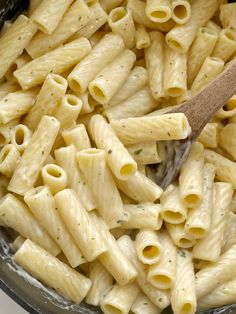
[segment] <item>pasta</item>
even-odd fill
[[[1,51],[0,54],[0,79],[2,78],[18,56],[21,54],[36,32],[37,28],[32,21],[25,16],[21,14],[15,21],[1,37],[0,40]]]
[[[63,43],[76,32],[84,26],[85,26],[89,19],[89,8],[83,0],[77,0],[70,6],[61,20],[58,26],[55,30],[51,35],[43,33],[38,33],[31,41],[26,48],[26,50],[30,56],[34,59],[59,46]]]
[[[118,190],[112,177],[111,171],[108,169],[107,162],[105,152],[102,150],[92,148],[92,149],[83,150],[76,155],[79,168],[80,168],[91,190],[96,203],[98,211],[101,216],[110,228],[114,228],[120,226],[121,222],[125,222],[128,218],[128,214],[124,212],[122,201]]]
[[[169,0],[161,0],[155,1],[151,0],[147,0],[145,12],[147,16],[151,21],[161,23],[167,22],[171,18],[172,14],[172,12],[170,2]]]
[[[191,6],[189,2],[189,0],[176,0],[172,1],[172,19],[178,24],[184,24],[188,22],[191,18]]]
[[[57,135],[60,127],[59,122],[55,118],[48,116],[44,116],[41,120],[37,128],[33,134],[30,142],[23,154],[14,172],[8,187],[9,190],[18,194],[23,195],[32,187],[36,181],[40,171],[40,168],[44,163],[49,155]],[[31,157],[34,156],[34,159]]]
[[[139,294],[135,300],[131,308],[131,313],[136,314],[159,314],[160,312],[160,310],[146,297],[143,293],[139,293]]]
[[[150,43],[150,38],[148,33],[145,27],[146,26],[141,25],[137,25],[136,30],[136,48],[139,49],[143,49],[149,47]]]
[[[87,293],[91,286],[91,281],[87,278],[60,261],[45,250],[30,240],[26,240],[14,256],[14,260],[22,266],[26,270],[45,283],[53,287],[57,291],[71,300],[77,303],[80,303]],[[44,271],[41,270],[43,266]]]
[[[184,139],[189,135],[190,131],[190,127],[188,123],[187,119],[184,114],[180,113],[175,113],[173,114],[164,114],[160,116],[153,116],[145,117],[131,118],[116,120],[112,120],[111,125],[114,130],[120,139],[124,144],[135,144],[140,142],[157,140],[161,141],[173,139]]]
[[[50,51],[42,56],[33,60],[14,72],[14,75],[19,83],[23,89],[28,89],[42,83],[45,79],[49,73],[53,73],[60,74],[68,69],[77,63],[82,59],[90,52],[91,48],[89,41],[85,38],[80,38],[62,46]]]
[[[82,150],[91,148],[91,144],[85,126],[82,124],[78,124],[80,125],[76,125],[76,127],[71,129],[66,129],[62,132],[62,136],[67,146],[73,145],[75,146],[77,151],[81,151]]]
[[[236,145],[233,134],[235,134],[236,126],[236,125],[232,123],[228,123],[220,132],[220,138],[219,140],[222,147],[231,157],[232,155],[233,160],[236,161]]]
[[[221,5],[220,10],[220,20],[224,28],[230,28],[235,30],[236,29],[235,18],[236,11],[236,7],[234,3],[229,3]]]
[[[62,190],[66,188],[67,184],[67,175],[64,169],[55,164],[51,164],[49,163],[43,167],[41,171],[41,174],[44,184],[49,187],[49,188],[53,195],[54,194],[55,194]]]
[[[216,148],[218,143],[219,124],[217,123],[207,123],[206,125],[199,136],[197,140],[204,145],[204,147],[212,148]]]
[[[235,32],[230,29],[224,29],[220,32],[219,37],[213,52],[212,55],[213,57],[220,58],[226,62],[236,50],[236,32]]]
[[[0,153],[0,173],[1,173],[8,177],[11,177],[20,159],[20,154],[16,147],[12,144],[6,144],[2,149]]]
[[[29,207],[33,214],[39,222],[45,229],[58,245],[61,249],[65,255],[70,265],[74,268],[86,261],[78,247],[76,245],[72,237],[69,232],[66,228],[57,210],[55,202],[51,193],[48,187],[41,186],[34,189],[30,190],[25,194],[24,199],[26,203]]]
[[[129,75],[132,68],[136,59],[135,54],[130,50],[126,50],[118,56],[115,60],[110,63],[101,71],[98,74],[89,84],[89,91],[93,98],[99,103],[105,106],[116,93],[123,84]]]
[[[111,29],[115,34],[119,34],[122,38],[126,47],[130,49],[130,48],[134,47],[135,43],[135,36],[136,32],[134,22],[132,16],[132,12],[129,8],[123,7],[116,7],[109,13],[108,22],[109,25]]]
[[[36,23],[37,27],[43,32],[49,34],[50,34],[55,30],[63,15],[69,6],[72,2],[71,0],[60,0],[56,2],[54,1],[56,0],[42,0],[33,11],[31,17],[30,17],[32,21]]]
[[[11,144],[12,144],[16,147],[18,151],[22,154],[27,146],[28,146],[32,136],[32,132],[31,131],[28,127],[23,124],[18,124],[13,130],[11,134],[11,140],[10,138]]]
[[[146,142],[137,144],[127,146],[127,148],[129,152],[136,162],[140,165],[153,164],[162,162],[161,161],[161,159],[157,150],[157,146],[156,142],[150,142],[144,143]]]
[[[124,44],[122,39],[119,35],[110,33],[104,36],[92,50],[88,56],[83,59],[73,70],[69,75],[68,78],[69,85],[71,89],[81,94],[85,92],[89,84],[97,75],[102,69],[122,52],[124,48]]]
[[[115,134],[112,128],[105,120],[101,115],[94,115],[90,121],[89,126],[89,130],[98,148],[104,149],[106,153],[108,163],[112,171],[116,177],[122,180],[126,180],[130,177],[136,172],[137,168],[137,164],[130,155],[123,145],[119,140]]]
[[[191,236],[186,233],[185,229],[185,225],[184,223],[178,224],[170,224],[166,222],[165,224],[168,231],[172,239],[176,246],[182,248],[187,249],[192,247],[196,244],[196,240]]]

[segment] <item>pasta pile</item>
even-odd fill
[[[206,126],[194,144],[177,180],[164,191],[146,176],[147,165],[161,163],[165,158],[162,141],[186,139],[192,130],[184,113],[167,113],[171,109],[197,94],[222,72],[229,61],[236,57],[236,4],[218,0],[100,0],[31,0],[29,10],[20,15],[15,21],[6,21],[0,34],[0,226],[16,230],[18,235],[12,244],[15,261],[36,278],[73,302],[79,303],[84,299],[88,304],[99,306],[105,314],[155,314],[171,305],[174,314],[193,314],[199,309],[206,309],[236,302],[236,153],[236,96],[232,97]]]

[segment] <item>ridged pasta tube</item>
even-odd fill
[[[145,270],[145,266],[139,260],[136,253],[134,244],[132,240],[131,240],[129,236],[123,235],[125,236],[120,237],[117,242],[124,255],[128,258],[137,271],[138,275],[136,281],[140,288],[147,297],[157,306],[161,309],[163,309],[167,307],[170,303],[169,294],[169,292],[159,290],[152,286],[147,280],[147,275]]]
[[[123,286],[121,286],[116,283],[112,288],[105,296],[101,302],[101,308],[104,313],[105,314],[112,314],[115,312],[117,312],[121,314],[128,314],[130,310],[132,305],[136,298],[139,292],[139,288],[136,283],[131,283],[127,285]]]
[[[196,244],[196,240],[194,239],[189,235],[185,232],[185,225],[184,223],[178,224],[172,225],[174,224],[165,223],[168,232],[176,246],[182,248],[187,249],[192,247]]]
[[[70,265],[74,268],[78,266],[86,261],[82,254],[80,250],[76,245],[69,231],[66,227],[60,216],[58,211],[53,197],[48,187],[42,186],[28,191],[25,195],[24,199],[33,214],[39,222],[45,229],[52,238],[56,242],[63,252],[68,260]]]
[[[17,57],[22,54],[23,51],[34,35],[36,33],[37,29],[36,25],[29,19],[25,15],[20,15],[9,28],[1,37],[0,42],[1,49],[0,58],[0,79],[3,77],[9,68],[14,62]]]
[[[228,123],[220,132],[219,141],[221,147],[231,156],[232,156],[233,160],[236,161],[236,144],[234,135],[236,131],[236,124],[232,123]]]
[[[122,103],[143,88],[146,84],[148,79],[147,74],[147,70],[144,68],[140,66],[135,66],[131,71],[125,83],[124,84],[119,90],[112,98],[109,103],[109,106],[114,106],[118,105]]]
[[[89,129],[90,133],[98,148],[104,149],[106,153],[109,166],[112,171],[117,178],[122,180],[126,180],[134,175],[137,169],[137,164],[117,137],[115,133],[112,128],[101,115],[94,115],[90,121],[89,125]]]
[[[96,260],[90,264],[89,279],[91,280],[92,284],[91,288],[88,293],[86,297],[86,303],[91,304],[95,306],[99,306],[103,298],[111,288],[113,284],[113,278],[111,275],[100,262],[99,260]]]
[[[174,283],[176,272],[176,259],[177,251],[175,246],[171,239],[166,231],[162,232],[161,231],[158,235],[160,240],[161,247],[163,248],[161,258],[159,262],[152,265],[148,268],[147,274],[147,278],[150,283],[155,287],[159,289],[164,289],[162,290],[168,289],[172,287]]]
[[[213,16],[218,7],[218,0],[211,0],[207,1],[203,0],[193,0],[191,3],[191,18],[186,24],[182,25],[175,26],[166,36],[166,40],[169,46],[173,49],[181,53],[186,53],[190,47],[194,39],[199,28],[205,25],[208,20]]]
[[[67,184],[67,175],[64,169],[61,167],[55,164],[51,164],[49,163],[42,168],[41,173],[42,178],[45,185],[49,187],[50,190],[53,195],[66,188]]]
[[[38,94],[34,105],[30,111],[27,115],[24,120],[24,124],[32,130],[36,128],[38,123],[43,115],[52,115],[56,109],[58,101],[64,96],[68,85],[67,81],[62,76],[55,74],[48,74]]]
[[[221,255],[218,261],[214,263],[210,263],[209,265],[202,269],[196,274],[196,278],[195,283],[197,299],[200,299],[215,289],[231,279],[236,276],[236,261],[235,257],[236,251],[236,243],[228,250]]]
[[[163,23],[166,22],[171,19],[172,12],[171,8],[171,4],[169,0],[157,0],[159,1],[151,0],[147,0],[146,2],[146,6],[145,11],[146,15],[151,21],[159,23]]]
[[[94,79],[90,82],[89,87],[89,91],[92,96],[96,101],[104,106],[108,104],[110,100],[116,93],[119,89],[125,82],[128,77],[136,59],[136,55],[130,50],[126,50],[114,59],[115,60],[108,64],[104,69],[100,71]]]
[[[149,47],[144,50],[145,60],[146,65],[148,72],[149,83],[153,98],[158,100],[159,99],[164,96],[163,86],[164,74],[164,35],[160,32],[150,32],[149,34],[151,43]]]
[[[76,243],[81,250],[83,254],[88,261],[92,261],[107,250],[106,244],[99,233],[98,229],[94,226],[89,214],[83,207],[80,202],[78,197],[74,191],[69,189],[66,189],[56,194],[55,197],[56,205],[63,220],[67,227],[70,231]]]
[[[236,292],[235,294],[236,288],[236,277],[231,280],[226,282],[214,290],[210,292],[198,301],[198,308],[201,310],[205,310],[211,308],[220,307],[222,306],[234,304],[236,299]]]
[[[223,70],[224,66],[224,62],[222,59],[211,57],[207,57],[202,65],[202,66],[194,80],[192,84],[191,89],[192,97],[199,93],[201,91],[215,79]]]
[[[227,4],[222,4],[220,7],[220,20],[223,27],[224,28],[230,28],[236,30],[235,16],[236,14],[236,7],[235,3],[225,3]]]
[[[106,225],[100,218],[93,216],[96,220],[97,227],[99,232],[108,249],[107,252],[103,253],[99,258],[100,261],[103,265],[110,273],[118,284],[123,286],[132,282],[136,279],[137,275],[135,268],[125,254],[124,255],[113,235],[109,231]]]
[[[138,49],[142,49],[147,48],[149,47],[151,42],[150,39],[150,38],[145,26],[143,25],[137,25],[136,28],[136,48]]]
[[[75,124],[81,110],[82,106],[82,102],[77,96],[69,94],[67,94],[61,98],[59,102],[58,106],[54,114],[56,118],[60,123],[62,129],[68,128],[69,127],[74,124]]]
[[[189,134],[191,129],[187,120],[186,116],[182,113],[174,113],[172,114],[165,114],[158,116],[150,116],[131,118],[116,120],[112,120],[110,124],[122,142],[126,145],[135,144],[140,142],[149,141],[159,141],[181,139],[185,139]]]
[[[216,148],[218,143],[218,139],[219,125],[218,123],[207,123],[206,125],[200,134],[197,140],[204,145],[204,147],[212,148]]]
[[[122,38],[116,34],[110,33],[105,35],[86,57],[75,67],[69,75],[68,78],[69,85],[71,89],[81,94],[85,92],[89,84],[103,68],[121,53],[124,49],[124,44]]]
[[[76,154],[78,165],[82,172],[84,177],[92,192],[94,198],[97,205],[97,209],[100,215],[110,228],[114,228],[120,226],[120,222],[124,223],[128,218],[128,214],[125,216],[123,204],[118,190],[113,179],[110,169],[108,167],[106,158],[105,151],[100,149],[91,148],[91,149],[84,150]]]
[[[180,196],[182,200],[189,208],[193,208],[198,206],[201,202],[203,194],[203,178],[204,156],[204,148],[201,143],[195,142],[192,146],[188,157],[181,169],[179,178]]]
[[[187,55],[184,53],[179,53],[179,52],[172,49],[166,45],[165,48],[164,74],[164,79],[163,83],[164,89],[164,95],[166,96],[175,97],[179,97],[183,95],[183,94],[187,92]]]
[[[197,207],[193,209],[189,212],[188,218],[185,225],[185,229],[188,234],[196,239],[200,239],[206,237],[212,227],[212,208],[214,211],[213,196],[213,186],[215,174],[215,170],[213,165],[209,164],[205,164],[203,172],[203,196],[201,204]],[[203,250],[208,254],[207,250]],[[217,203],[214,205],[218,207]]]
[[[122,38],[126,47],[130,49],[135,46],[135,36],[136,32],[131,10],[129,8],[125,7],[117,7],[110,11],[108,18],[108,23],[113,33],[115,33],[119,34]]]
[[[16,237],[14,241],[10,244],[10,248],[15,252],[21,247],[26,239],[20,235]]]
[[[23,153],[25,149],[29,144],[32,136],[32,132],[31,131],[28,127],[23,124],[18,124],[13,130],[11,133],[11,144],[13,144],[21,154]]]
[[[189,1],[190,0],[173,0],[172,3],[172,19],[178,24],[186,24],[191,18],[191,5]]]
[[[117,6],[118,6],[124,1],[120,0],[101,0],[100,3],[101,1],[101,6],[108,12]]]
[[[95,209],[96,205],[91,192],[88,186],[85,181],[85,179],[82,174],[77,165],[76,158],[76,148],[72,145],[66,147],[62,147],[58,149],[54,152],[57,163],[66,171],[67,175],[67,184],[69,188],[74,190],[78,195],[83,206],[89,211]]]
[[[183,223],[187,218],[187,208],[180,198],[180,194],[179,187],[176,186],[171,184],[164,192],[161,197],[161,215],[164,221],[168,222],[169,223],[176,224]]]
[[[108,107],[104,112],[104,114],[108,119],[110,121],[113,119],[120,119],[132,117],[139,117],[144,115],[152,111],[157,108],[159,104],[153,98],[149,87],[145,86],[134,94],[119,104],[115,106]]]
[[[0,218],[3,223],[16,231],[25,238],[30,239],[42,247],[55,256],[59,254],[61,250],[48,234],[44,228],[42,228],[40,224],[34,217],[31,213],[28,207],[13,195],[9,193],[1,199],[0,208]]]
[[[53,117],[48,116],[44,116],[41,120],[37,128],[33,134],[31,139],[20,160],[14,172],[8,187],[9,191],[11,191],[21,195],[24,195],[29,189],[33,187],[36,181],[39,174],[41,168],[48,157],[54,143],[59,130],[60,125],[58,121]],[[32,156],[34,157],[32,160]]]
[[[226,104],[216,113],[216,117],[220,119],[227,119],[233,117],[236,113],[236,94],[229,99],[228,100]],[[229,122],[231,122],[230,120]]]
[[[185,250],[178,250],[177,256],[176,271],[176,276],[171,293],[171,302],[172,308],[174,313],[185,313],[192,314],[196,313],[197,303],[195,289],[195,285],[194,268],[192,260],[192,255],[189,251]]]
[[[213,57],[222,59],[225,62],[233,55],[236,50],[236,32],[231,29],[223,29],[220,33],[216,44],[214,50],[212,54]]]
[[[160,243],[158,236],[158,234],[154,231],[150,229],[141,229],[136,236],[135,244],[137,255],[140,261],[144,263],[145,264],[151,265],[156,263],[161,259],[162,255],[163,248]]]
[[[203,27],[198,30],[195,39],[188,53],[187,60],[187,76],[188,86],[191,87],[192,83],[197,75],[205,59],[211,55],[215,46],[218,37],[218,33],[217,32],[206,27]]]
[[[19,89],[20,89],[19,83],[10,81],[6,81],[4,82],[0,85],[0,99],[4,98],[7,94],[14,92],[15,92]]]
[[[12,144],[7,144],[1,149],[0,156],[0,173],[1,173],[10,178],[14,172],[15,169],[21,157],[19,152],[16,147]]]
[[[91,50],[91,46],[89,42],[86,38],[80,38],[69,43],[50,51],[42,56],[33,60],[14,72],[14,75],[23,89],[27,89],[42,83],[45,79],[49,73],[53,73],[60,74],[76,64],[87,55],[88,55]]]
[[[91,281],[87,278],[71,268],[53,256],[36,244],[29,240],[26,240],[19,250],[18,250],[14,256],[14,260],[26,270],[30,273],[36,278],[53,288],[61,294],[74,302],[79,304],[84,298],[88,292],[91,286]]]
[[[9,143],[11,139],[11,135],[12,131],[13,130],[15,126],[19,124],[19,119],[15,119],[6,124],[0,124],[0,147],[2,147]]]
[[[145,143],[146,142],[127,146],[126,148],[127,148],[129,152],[139,165],[143,165],[159,163],[161,162],[161,159],[157,150],[157,146],[156,142],[149,142]]]
[[[53,33],[49,35],[44,33],[38,33],[31,41],[26,48],[26,50],[30,56],[34,59],[59,46],[65,42],[65,41],[77,31],[84,26],[85,26],[89,19],[89,8],[83,0],[77,0],[72,4],[66,12],[62,19]]]
[[[123,180],[115,179],[118,188],[127,195],[131,198],[141,203],[144,202],[154,202],[159,199],[163,191],[161,188],[147,177],[137,170],[136,173],[127,180]]]
[[[68,145],[74,145],[77,151],[81,151],[82,150],[91,148],[91,145],[90,140],[85,127],[84,124],[79,124],[75,127],[71,129],[67,129],[62,131],[62,136],[67,146]]]
[[[150,298],[146,297],[141,291],[137,297],[134,302],[131,308],[131,312],[129,313],[136,314],[160,314],[160,312],[159,308],[154,305],[149,299]]]
[[[212,262],[217,262],[220,256],[223,244],[225,231],[227,224],[227,220],[230,209],[230,204],[232,200],[233,194],[233,188],[231,184],[222,182],[218,182],[214,184],[214,200],[212,208],[212,216],[211,229],[209,233],[204,238],[197,242],[193,250],[193,254],[194,258],[195,258]]]
[[[5,124],[15,119],[20,117],[28,112],[33,106],[38,90],[36,89],[31,89],[33,90],[24,91],[20,90],[12,93],[10,93],[0,100],[0,123],[4,123]]]
[[[42,32],[49,34],[53,33],[53,32],[57,27],[64,14],[68,8],[69,6],[73,1],[71,0],[57,0],[56,4],[54,0],[42,0],[37,6],[30,17],[31,19],[37,26]]]
[[[207,149],[204,152],[205,162],[212,163],[214,167],[215,165],[216,175],[217,179],[226,182],[232,183],[235,189],[236,187],[236,179],[234,175],[236,167],[236,163],[211,150]]]

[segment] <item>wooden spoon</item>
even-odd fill
[[[205,126],[215,114],[218,111],[224,106],[228,99],[236,93],[236,59],[233,59],[227,66],[223,72],[210,84],[202,91],[190,100],[185,102],[177,108],[170,111],[167,113],[172,113],[181,112],[185,114],[192,129],[190,136],[187,139],[179,141],[174,141],[162,142],[163,148],[165,151],[165,160],[159,164],[149,165],[147,168],[147,174],[152,180],[165,189],[177,176],[182,165],[187,157],[192,144],[199,135]]]

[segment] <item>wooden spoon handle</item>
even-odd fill
[[[229,63],[224,71],[210,84],[202,91],[194,97],[188,101],[184,103],[179,107],[169,112],[181,112],[185,113],[192,128],[192,132],[190,136],[190,140],[197,138],[200,133],[204,127],[214,115],[215,113],[223,107],[229,98],[233,96],[236,92],[236,58]]]

